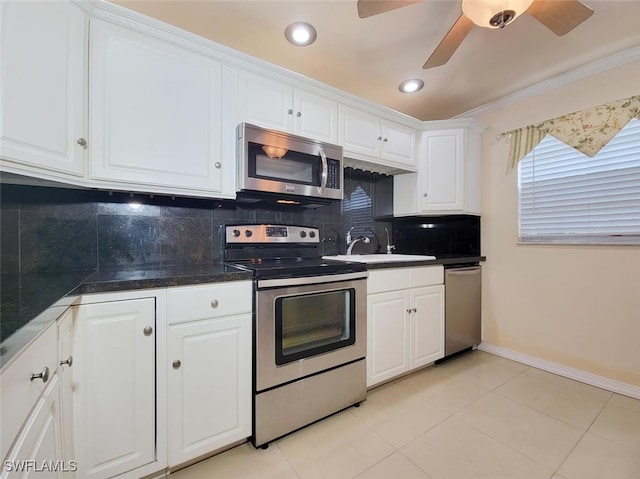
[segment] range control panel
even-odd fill
[[[319,231],[317,228],[285,225],[257,224],[250,225],[234,225],[225,227],[225,240],[227,244],[252,243],[266,244],[287,243],[306,243],[315,244],[319,243]]]

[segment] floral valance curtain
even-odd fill
[[[555,118],[533,125],[503,133],[511,136],[508,169],[512,169],[523,158],[548,134],[587,155],[591,158],[610,141],[631,119],[636,118],[640,119],[640,95],[637,95]]]

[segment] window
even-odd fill
[[[634,118],[592,159],[548,134],[519,164],[519,241],[525,243],[608,244],[640,244],[640,121]]]

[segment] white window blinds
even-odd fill
[[[601,150],[592,159],[549,135],[538,144],[519,164],[519,229],[521,242],[589,244],[607,244],[611,243],[640,244],[640,120],[633,119]]]

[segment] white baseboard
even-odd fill
[[[571,379],[616,393],[637,399],[640,399],[640,387],[587,372],[525,354],[505,348],[482,342],[477,349],[549,372]]]

